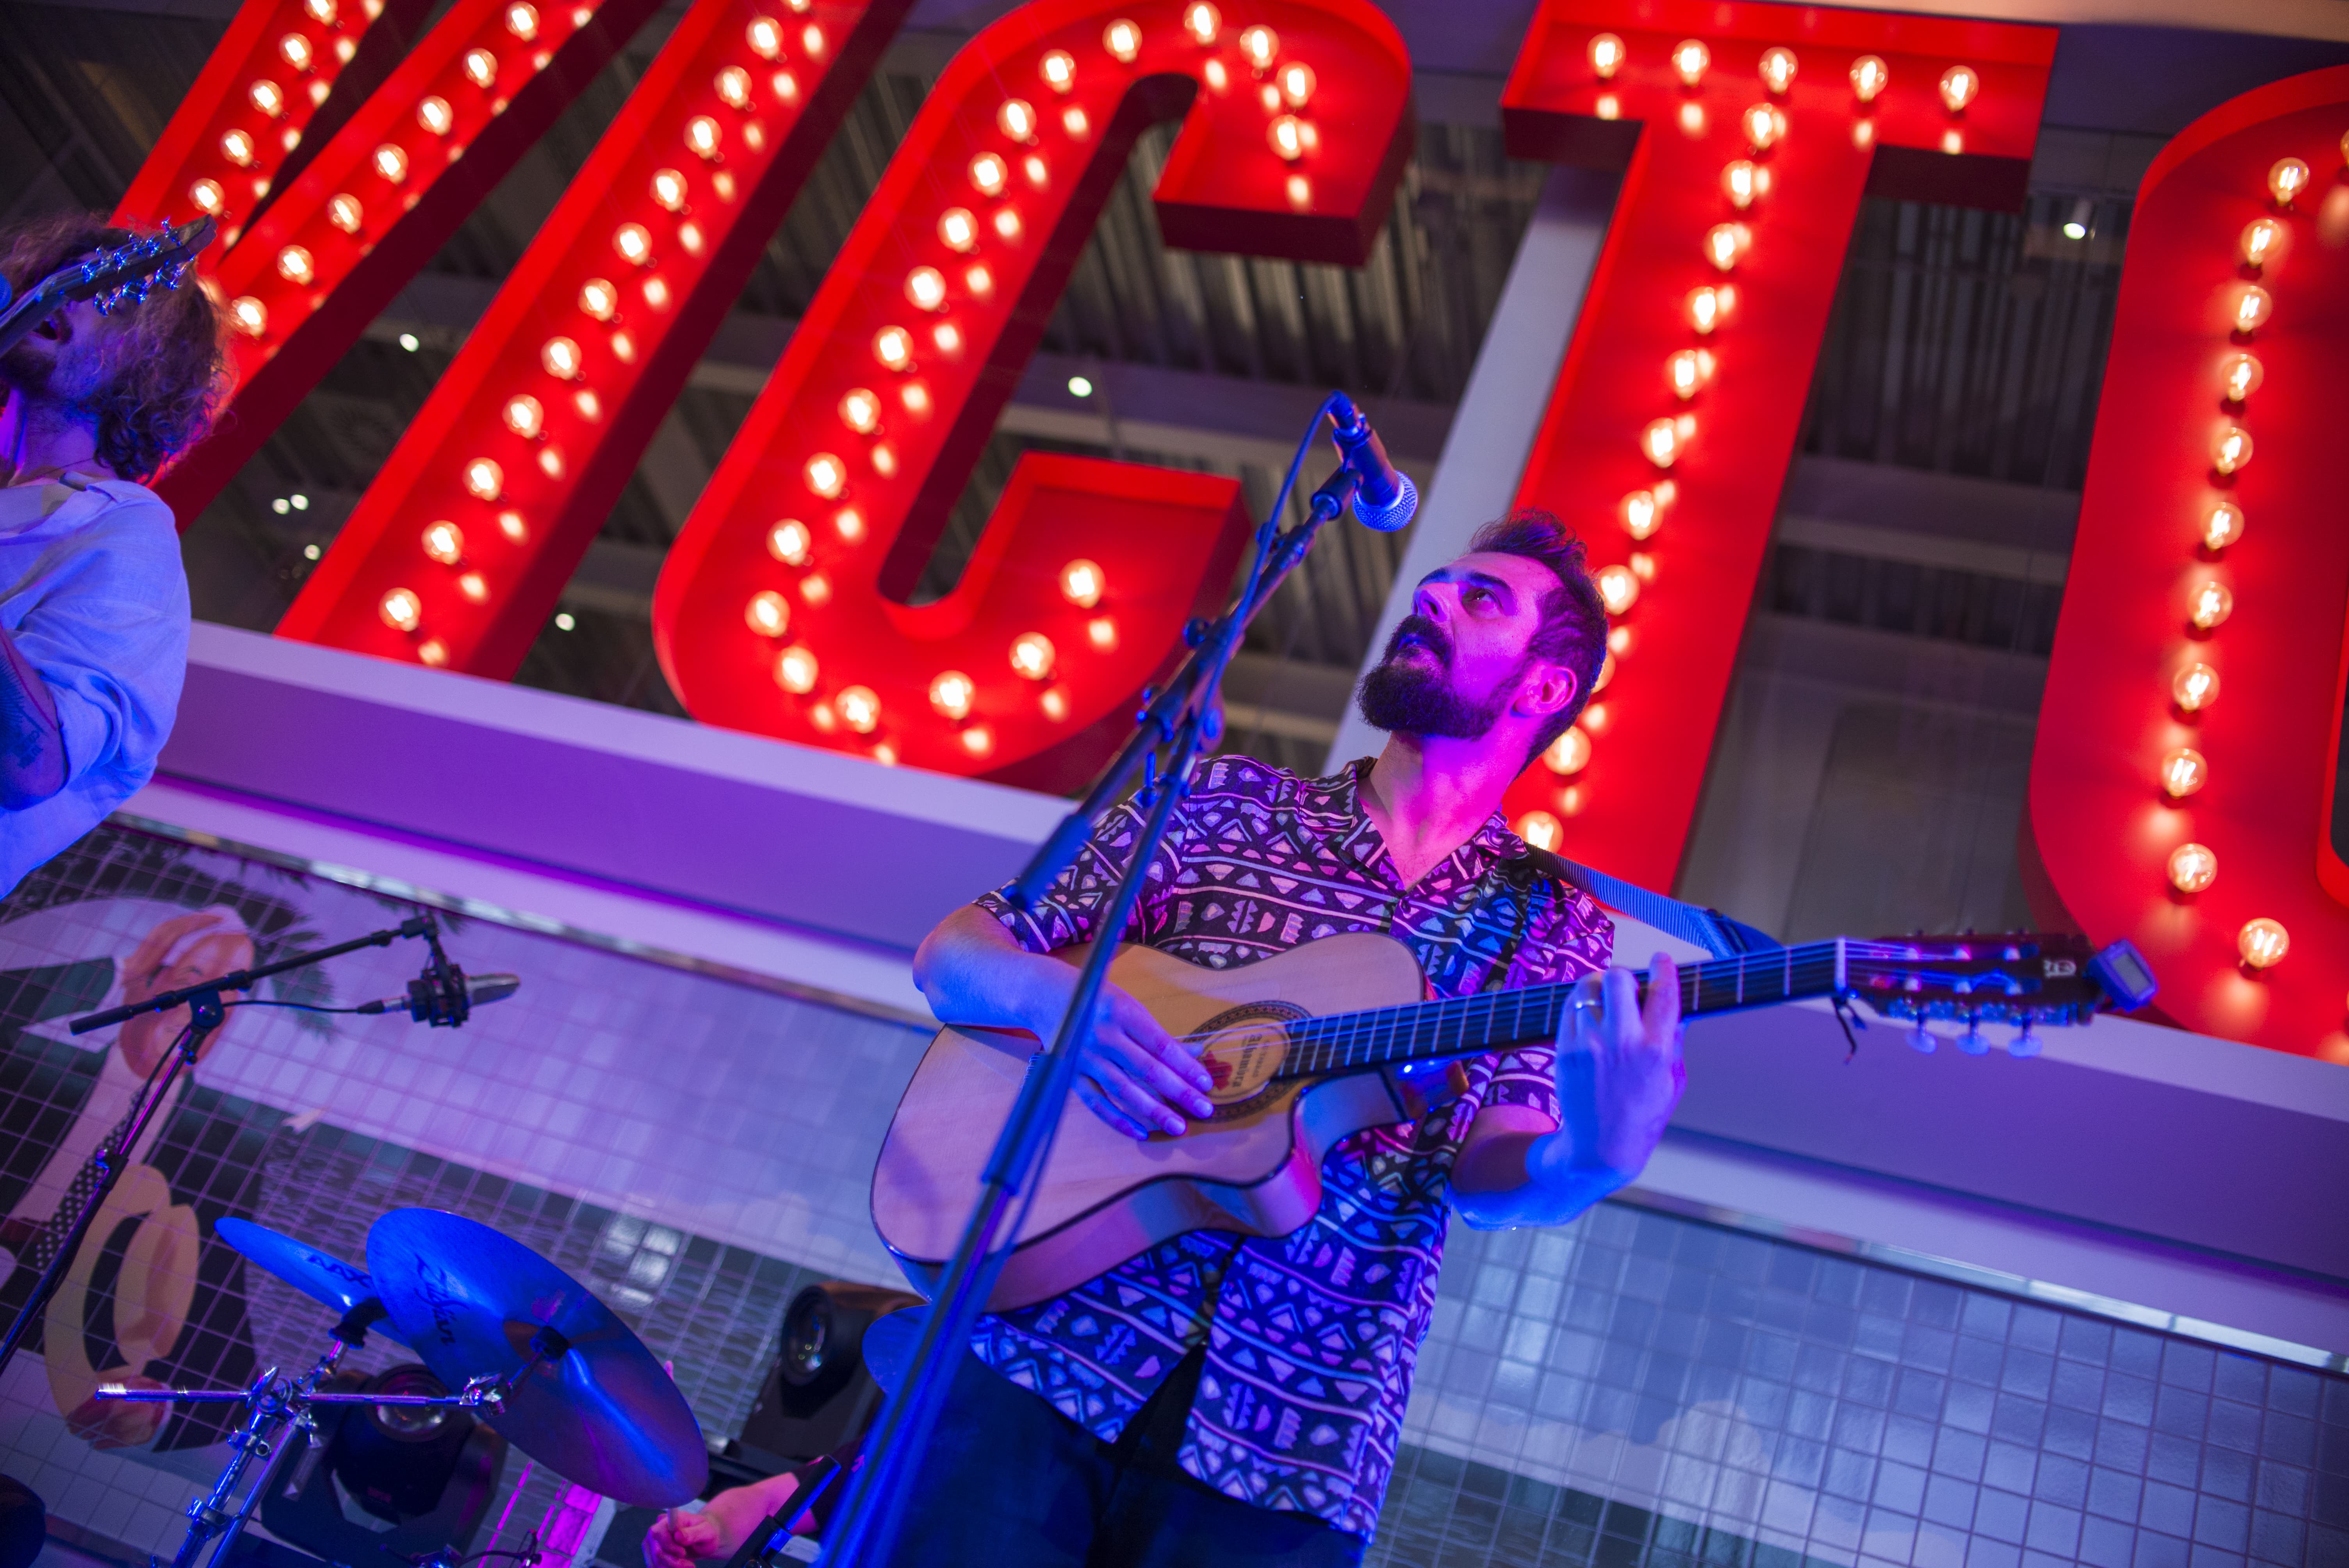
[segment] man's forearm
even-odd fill
[[[1472,1229],[1564,1224],[1630,1181],[1632,1175],[1576,1160],[1569,1135],[1559,1130],[1546,1132],[1510,1131],[1474,1140],[1463,1150],[1454,1171],[1452,1201]]]
[[[67,780],[67,758],[54,699],[46,684],[5,630],[0,630],[0,809],[16,810],[34,805],[57,794]]]
[[[981,909],[968,906],[948,916],[926,938],[914,957],[914,977],[935,1016],[945,1022],[1026,1028],[1040,1033],[1061,1016],[1076,975],[1066,965],[1029,953]]]

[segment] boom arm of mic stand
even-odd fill
[[[204,994],[248,990],[256,980],[370,946],[386,946],[398,939],[428,935],[437,941],[438,923],[429,912],[393,927],[328,947],[297,954],[258,967],[239,970],[200,984],[156,994],[149,998],[71,1020],[69,1031],[77,1036],[147,1013],[169,1011]]]

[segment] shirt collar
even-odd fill
[[[1333,840],[1349,856],[1370,865],[1388,859],[1383,840],[1368,816],[1362,801],[1362,789],[1374,759],[1360,758],[1329,777],[1303,781],[1301,794],[1309,810],[1339,820]],[[1502,813],[1496,810],[1463,845],[1456,849],[1446,862],[1468,880],[1479,878],[1493,861],[1521,858],[1528,852],[1524,841],[1509,829]]]

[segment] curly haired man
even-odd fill
[[[184,674],[191,613],[172,512],[143,482],[207,432],[227,380],[222,315],[203,289],[189,284],[103,313],[87,301],[55,309],[0,357],[0,895],[90,829],[148,780],[173,722]],[[37,218],[0,230],[0,273],[19,296],[64,266],[135,237],[90,216]]]

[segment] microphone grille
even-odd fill
[[[1397,470],[1398,488],[1394,497],[1383,505],[1374,504],[1358,489],[1353,502],[1353,511],[1358,521],[1373,531],[1392,531],[1400,530],[1412,521],[1420,501],[1415,485],[1409,475]]]

